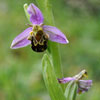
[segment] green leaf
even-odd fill
[[[73,81],[71,81],[68,85],[66,89],[64,94],[66,98],[66,100],[75,100],[76,99],[77,91],[77,83]]]
[[[59,84],[55,74],[54,70],[52,66],[52,64],[50,60],[50,58],[46,53],[43,57],[42,64],[43,72],[43,76],[45,83],[47,89],[50,95],[51,99],[52,100],[66,100],[64,95],[63,92],[62,88],[61,88],[60,84]]]

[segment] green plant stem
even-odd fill
[[[59,49],[59,45],[56,43],[54,43],[50,42],[50,46],[51,50],[50,48],[51,51],[52,59],[55,71],[56,74],[58,78],[62,78],[63,75],[62,74],[61,63]]]
[[[54,68],[55,72],[57,77],[60,78],[63,76],[61,66],[61,59],[59,51],[59,44],[49,41],[49,54],[51,55]],[[36,0],[40,9],[41,9],[44,16],[45,22],[46,24],[54,26],[54,19],[51,6],[50,3],[50,1],[48,0]]]

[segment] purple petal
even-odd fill
[[[59,83],[66,83],[70,81],[75,80],[75,79],[71,77],[67,77],[67,78],[58,79]]]
[[[56,27],[44,25],[43,27],[45,34],[46,32],[49,36],[49,40],[60,43],[64,44],[69,43],[69,42],[64,34],[58,29]]]
[[[20,34],[12,41],[11,48],[14,49],[21,48],[26,46],[30,44],[31,43],[28,39],[27,41],[27,37],[28,37],[30,32],[32,31],[32,27],[30,27],[25,30]]]
[[[88,90],[92,85],[92,80],[79,80],[78,87],[78,93],[83,93],[88,91]]]
[[[32,23],[33,24],[39,24],[43,23],[44,18],[43,17],[42,13],[38,7],[37,7],[32,3],[31,3],[28,8],[27,10],[30,15],[30,20]]]
[[[86,88],[91,87],[92,83],[92,80],[79,80],[79,86],[83,88]]]

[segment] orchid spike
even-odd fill
[[[87,73],[86,70],[84,70],[82,71],[78,74],[73,77],[65,77],[67,78],[58,79],[59,84],[60,83],[64,83],[64,84],[69,82],[72,81],[77,82],[78,88],[77,92],[80,94],[81,93],[87,92],[88,90],[92,85],[92,80],[80,80],[84,77],[87,77]]]
[[[57,28],[52,26],[44,25],[43,21],[44,21],[43,15],[39,8],[32,3],[28,6],[27,11],[29,13],[30,17],[30,22],[33,24],[28,24],[29,26],[30,27],[26,29],[13,40],[11,46],[12,49],[15,49],[24,47],[30,44],[32,44],[32,49],[37,52],[42,52],[47,49],[47,46],[48,40],[55,42],[57,42],[63,44],[67,44],[69,42],[64,34]]]

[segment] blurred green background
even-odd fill
[[[63,31],[66,35],[70,43],[66,45],[60,45],[61,58],[63,67],[64,77],[68,76],[72,76],[76,74],[82,70],[82,69],[86,69],[87,70],[89,75],[88,79],[92,79],[93,81],[93,86],[88,92],[81,95],[78,95],[77,100],[100,100],[100,0],[51,0],[55,19],[55,23],[57,27]],[[36,53],[31,50],[30,46],[23,48],[15,50],[11,50],[10,47],[12,40],[27,27],[25,24],[28,23],[23,9],[23,5],[24,3],[28,3],[28,4],[32,2],[36,4],[34,0],[0,0],[0,100],[50,100],[50,98],[43,81],[41,68],[41,60],[44,53]]]

